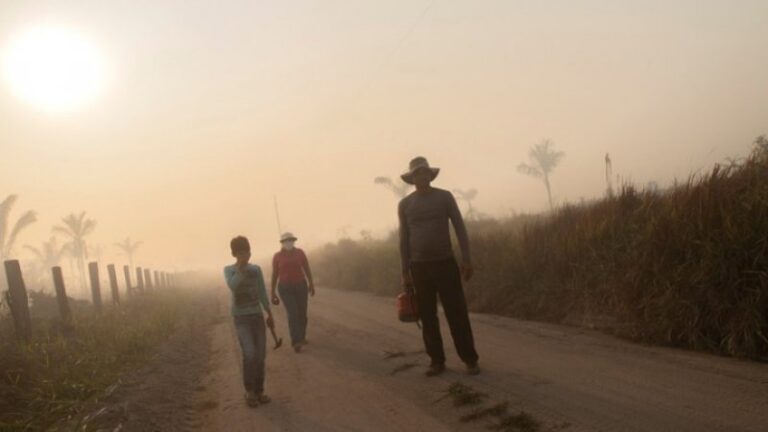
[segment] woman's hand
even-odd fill
[[[314,283],[310,282],[308,286],[308,288],[310,296],[314,296],[315,294],[315,290]]]

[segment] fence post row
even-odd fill
[[[137,284],[137,288],[140,292],[144,292],[145,287],[144,284],[143,272],[141,267],[137,267],[136,270]]]
[[[65,323],[71,323],[71,312],[66,292],[62,270],[60,266],[54,266],[51,270],[59,308],[60,319]]]
[[[97,312],[101,312],[101,308],[102,304],[101,299],[100,284],[98,266],[98,262],[92,262],[88,264],[90,280],[91,284],[93,305]]]
[[[114,264],[108,264],[107,267],[113,303],[118,305],[120,302],[118,286],[116,270]]]
[[[126,288],[125,289],[127,295],[131,295],[132,288],[130,276],[130,268],[128,265],[124,265],[123,268],[124,272],[125,284]]]
[[[5,260],[4,265],[8,286],[8,291],[4,293],[11,312],[17,338],[22,341],[29,342],[32,335],[32,328],[29,299],[20,264],[18,260]],[[136,271],[137,284],[135,289],[141,292],[145,289],[175,287],[177,274],[154,270],[154,280],[153,273],[150,269],[143,269],[137,266]],[[72,324],[72,315],[61,266],[55,266],[51,269],[60,318],[64,324]],[[102,303],[98,265],[97,261],[88,264],[93,304],[96,311],[100,313],[102,309]],[[107,266],[113,304],[120,304],[120,297],[116,269],[114,263]],[[130,294],[133,288],[131,282],[130,267],[126,264],[123,268],[125,280],[126,293]]]
[[[4,265],[9,289],[6,296],[6,299],[9,305],[13,319],[16,332],[17,338],[23,341],[28,342],[31,338],[32,328],[29,310],[28,297],[21,270],[20,265],[18,260],[5,260]]]
[[[150,269],[144,269],[144,278],[147,291],[148,290],[152,290],[153,286],[151,271]]]

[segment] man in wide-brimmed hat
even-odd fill
[[[431,182],[439,175],[440,169],[431,167],[425,157],[416,157],[410,162],[408,171],[401,175],[403,181],[416,186],[416,190],[400,201],[398,211],[403,285],[408,289],[415,289],[418,307],[421,317],[423,338],[426,350],[431,359],[428,376],[438,375],[445,370],[445,356],[437,314],[437,298],[439,295],[451,332],[455,347],[469,374],[479,374],[478,360],[462,285],[462,278],[467,282],[474,273],[470,258],[468,237],[461,213],[451,192],[432,187]],[[461,265],[457,264],[452,248],[449,230],[449,221],[453,225],[461,251]]]
[[[306,255],[302,249],[295,247],[296,238],[290,231],[282,234],[280,238],[281,250],[274,255],[271,285],[271,295],[273,304],[277,305],[280,301],[277,296],[276,289],[286,309],[290,336],[294,350],[299,353],[303,346],[307,344],[306,338],[308,299],[308,294],[314,296],[315,290],[311,271]]]

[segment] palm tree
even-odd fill
[[[47,279],[46,277],[51,268],[59,265],[65,253],[69,253],[69,249],[68,245],[59,245],[56,237],[52,236],[48,241],[43,243],[41,248],[34,247],[29,245],[25,245],[25,249],[31,251],[35,257],[36,261],[34,268],[34,272],[37,276],[38,282],[42,282]]]
[[[476,212],[472,204],[472,202],[476,197],[479,192],[475,189],[464,190],[458,189],[454,189],[453,191],[457,198],[466,202],[468,206],[468,209],[466,213],[466,219],[475,219],[477,216]]]
[[[24,229],[33,223],[37,221],[37,214],[33,211],[27,211],[17,220],[10,231],[8,231],[10,214],[11,210],[18,198],[18,195],[9,195],[0,204],[0,261],[7,259],[12,253],[18,234]]]
[[[549,139],[545,139],[540,143],[532,147],[529,152],[529,158],[530,164],[523,163],[519,164],[517,168],[519,172],[537,178],[543,179],[547,191],[550,210],[554,209],[553,205],[549,177],[551,173],[558,164],[564,155],[564,152],[554,151],[554,143]]]
[[[128,258],[130,267],[133,268],[133,258],[135,253],[139,246],[141,246],[143,242],[139,241],[134,242],[128,237],[123,241],[115,244],[115,246],[119,248]]]
[[[380,184],[386,187],[392,191],[396,196],[400,198],[404,198],[408,193],[411,187],[412,186],[404,182],[395,183],[391,178],[383,176],[379,176],[374,179],[374,184]]]
[[[608,153],[606,153],[605,158],[605,170],[606,188],[607,186],[606,192],[608,197],[611,198],[614,196],[613,181],[612,183],[613,178],[612,169],[612,161]]]
[[[85,241],[85,237],[92,233],[97,225],[95,220],[86,218],[86,212],[82,212],[78,215],[72,213],[62,218],[63,225],[54,226],[53,231],[65,235],[69,240],[67,246],[70,252],[77,262],[78,271],[80,275],[80,285],[84,292],[86,291],[85,274],[85,262],[87,258],[87,246]]]

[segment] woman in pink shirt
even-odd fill
[[[302,347],[307,344],[306,338],[308,295],[314,296],[315,292],[311,271],[307,258],[303,250],[294,246],[297,239],[292,233],[288,232],[281,235],[281,250],[274,255],[271,285],[271,296],[273,304],[278,305],[281,299],[286,309],[292,346],[296,352],[300,352]]]

